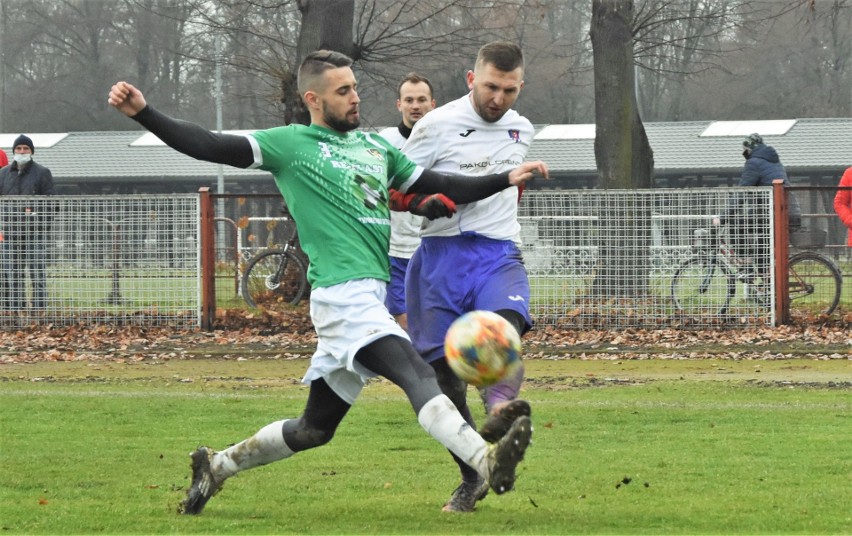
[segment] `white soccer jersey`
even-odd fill
[[[403,147],[403,152],[416,163],[428,169],[477,176],[501,172],[513,169],[523,163],[533,138],[534,130],[530,122],[513,110],[509,110],[498,122],[490,123],[482,119],[473,108],[470,94],[432,110],[417,122],[410,137]],[[458,206],[458,212],[451,218],[426,219],[420,236],[453,236],[472,231],[492,239],[513,240],[520,245],[520,226],[517,219],[518,189],[511,187],[484,200]],[[453,192],[445,192],[451,197]]]
[[[399,131],[398,127],[395,126],[386,128],[380,131],[379,134],[395,147],[400,148],[404,145],[407,140]]]
[[[389,256],[410,259],[420,244],[420,234],[423,218],[409,212],[391,211],[391,232]],[[383,129],[379,134],[395,147],[402,148],[407,139],[401,135],[397,126]]]

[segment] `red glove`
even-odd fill
[[[456,205],[452,200],[443,194],[406,194],[392,189],[389,201],[389,206],[391,210],[400,211],[407,211],[419,216],[432,220],[442,217],[451,217],[456,211]]]

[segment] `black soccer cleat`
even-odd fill
[[[187,495],[178,508],[178,513],[192,515],[200,514],[206,504],[222,487],[223,481],[217,481],[212,472],[210,463],[215,452],[207,447],[200,447],[195,451],[191,453],[192,484],[187,491]]]
[[[532,426],[530,418],[526,416],[521,416],[513,422],[510,428],[500,441],[492,447],[488,454],[489,476],[489,485],[496,494],[503,494],[513,489],[516,477],[516,467],[522,461],[526,449],[530,444],[532,432]]]
[[[475,510],[476,503],[485,498],[489,490],[489,484],[485,479],[481,477],[474,482],[462,482],[454,491],[450,499],[441,509],[445,512],[471,512]]]
[[[529,403],[524,400],[515,399],[510,401],[505,405],[496,413],[489,413],[485,421],[478,431],[483,438],[490,443],[495,443],[501,439],[508,431],[516,419],[523,416],[530,417],[531,413],[531,408]]]

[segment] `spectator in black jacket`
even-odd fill
[[[48,203],[32,199],[33,196],[47,196],[55,194],[53,178],[49,169],[33,161],[34,147],[31,138],[22,134],[13,142],[13,162],[0,170],[0,207],[3,213],[2,226],[2,255],[6,286],[3,308],[9,310],[21,310],[26,306],[25,287],[25,271],[29,271],[32,287],[32,305],[34,309],[43,309],[46,305],[46,246],[53,208]],[[9,200],[8,196],[27,196],[23,199]]]

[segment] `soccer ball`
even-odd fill
[[[479,387],[491,385],[516,372],[521,365],[521,344],[519,335],[514,327],[504,318],[494,312],[477,310],[466,313],[451,324],[445,339],[445,354],[448,364],[459,378],[472,385]]]

